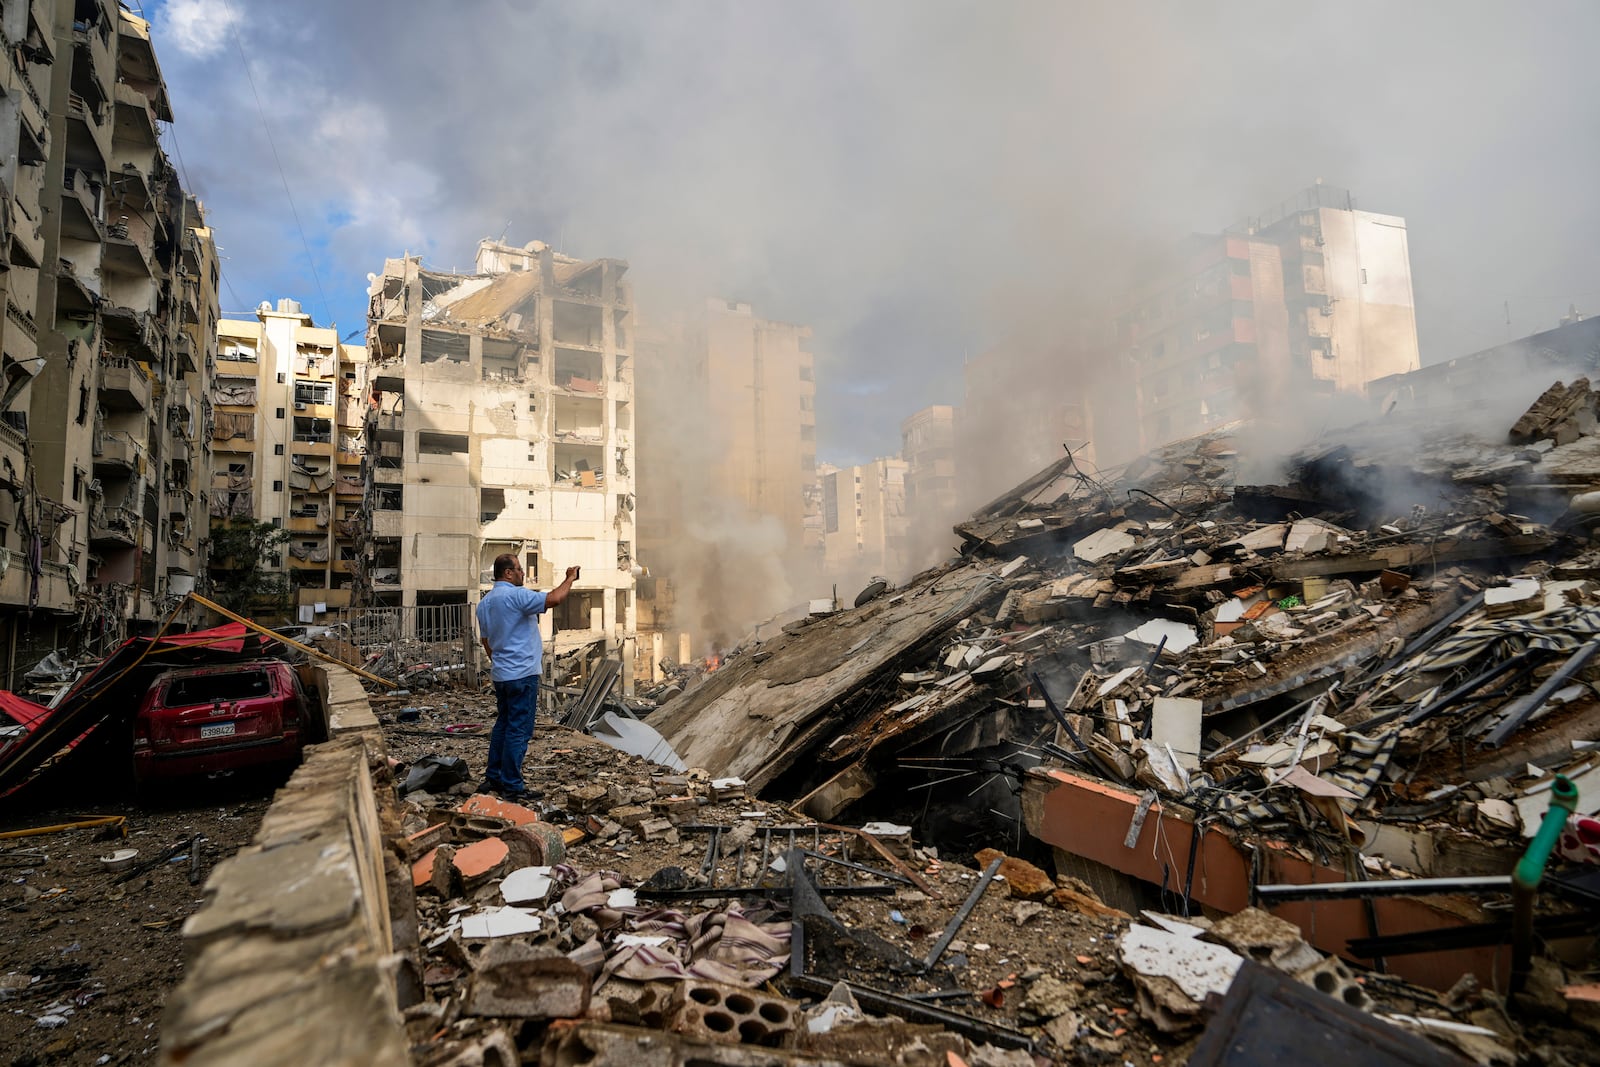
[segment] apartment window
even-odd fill
[[[815,439],[815,427],[804,423],[800,428],[800,436],[803,441],[810,441]]]
[[[282,407],[275,408],[276,418],[283,419],[286,417],[286,409]]]
[[[245,463],[239,462],[230,462],[228,465],[228,472],[230,476],[241,477],[247,475],[247,468]]]
[[[274,445],[274,455],[279,456],[284,455],[284,446],[282,443]]]
[[[79,402],[76,420],[79,425],[85,425],[89,411],[89,400],[90,392],[86,383],[79,383]]]
[[[81,501],[82,497],[83,479],[83,474],[82,470],[75,467],[73,471],[72,498],[75,501]]]
[[[277,492],[282,492],[284,487],[284,482],[281,480],[274,480],[272,484],[272,491]]]
[[[296,380],[294,390],[294,401],[297,405],[302,404],[332,404],[332,382],[317,382]]]
[[[813,380],[813,367],[808,363],[804,363],[799,366],[799,378],[803,381],[809,381]]]
[[[278,516],[274,516],[271,521],[273,526],[280,528],[282,527],[282,518]],[[275,566],[277,565],[274,561],[271,565]]]

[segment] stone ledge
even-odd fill
[[[190,1067],[229,1064],[276,1065],[402,1063],[408,1059],[391,952],[415,945],[414,900],[407,891],[393,901],[397,819],[382,738],[364,694],[348,670],[317,667],[317,686],[330,713],[330,742],[308,748],[305,761],[276,796],[251,844],[216,867],[206,884],[204,905],[184,925],[186,975],[168,1003],[162,1026],[161,1064]]]

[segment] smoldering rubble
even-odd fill
[[[676,671],[671,698],[644,718],[678,760],[669,767],[582,746],[548,759],[569,784],[528,816],[425,793],[411,797],[407,827],[423,922],[423,981],[408,1014],[433,1063],[497,1042],[552,1063],[614,1058],[638,1030],[662,1035],[661,1062],[999,1063],[1004,1062],[1236,1062],[1264,1018],[1339,1034],[1373,1062],[1580,1062],[1595,1025],[1592,951],[1600,877],[1600,700],[1600,557],[1589,532],[1600,495],[1599,395],[1583,380],[1555,386],[1495,439],[1395,417],[1327,436],[1287,459],[1275,484],[1241,483],[1238,436],[1226,430],[1168,447],[1114,472],[1084,471],[1070,454],[958,525],[961,555],[895,589],[882,582],[850,610],[815,603],[813,613],[751,636],[711,671]],[[606,696],[582,691],[565,722],[592,724]]]

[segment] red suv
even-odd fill
[[[133,727],[133,767],[138,781],[240,769],[246,766],[299,759],[310,727],[309,705],[298,677],[289,665],[279,660],[258,660],[235,664],[170,671],[157,677],[144,696]]]

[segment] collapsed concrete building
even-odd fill
[[[1595,459],[1597,395],[1585,380],[1553,387],[1503,435],[1468,433],[1453,415],[1387,419],[1329,436],[1289,460],[1283,485],[1241,482],[1236,427],[1164,448],[1124,468],[1098,474],[1065,457],[959,524],[963,556],[851,611],[810,617],[749,643],[650,719],[686,763],[741,778],[760,796],[785,798],[823,822],[886,819],[962,853],[994,840],[1033,840],[1109,902],[1134,912],[1155,898],[1235,912],[1259,898],[1263,885],[1410,877],[1503,878],[1542,818],[1557,770],[1581,783],[1580,815],[1600,809],[1590,744],[1600,739],[1589,659],[1597,601],[1588,529],[1600,468]],[[1438,896],[1361,901],[1361,893],[1273,905],[1317,946],[1444,989],[1468,971],[1489,982],[1509,975],[1505,933],[1465,881]],[[1557,878],[1567,899],[1581,899],[1570,871]]]
[[[418,257],[391,258],[371,281],[368,344],[370,394],[365,426],[366,490],[359,519],[353,586],[356,603],[370,606],[463,608],[454,631],[471,630],[463,610],[492,585],[492,560],[505,552],[523,560],[530,585],[549,589],[568,566],[582,566],[582,577],[562,607],[544,616],[546,647],[559,655],[588,648],[622,660],[627,686],[633,672],[635,564],[633,301],[624,260],[575,260],[536,240],[523,247],[481,241],[473,274],[426,269]]]

